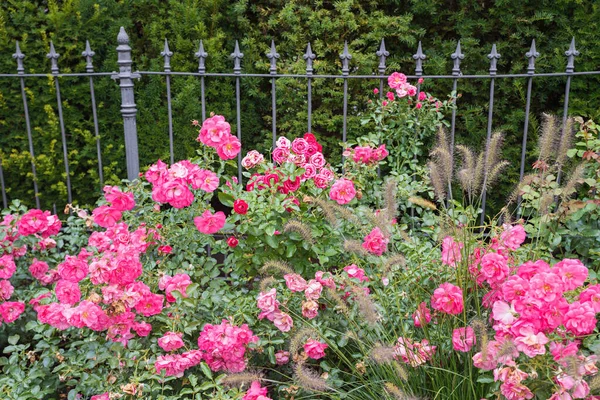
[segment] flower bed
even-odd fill
[[[104,196],[92,211],[68,205],[66,222],[42,210],[25,210],[17,201],[4,214],[0,227],[2,255],[0,259],[1,370],[0,390],[4,398],[88,398],[99,400],[122,398],[211,398],[257,400],[312,397],[337,399],[410,398],[478,399],[591,398],[600,388],[597,378],[597,314],[600,310],[600,288],[594,271],[573,255],[553,253],[541,233],[549,219],[528,217],[501,224],[494,218],[482,233],[472,186],[464,186],[465,201],[448,201],[443,196],[452,190],[452,171],[438,179],[448,149],[442,132],[430,162],[431,179],[412,182],[426,170],[415,161],[427,136],[441,126],[443,108],[450,106],[411,86],[404,75],[395,73],[388,80],[393,91],[371,104],[376,134],[345,147],[342,173],[328,163],[316,136],[310,133],[291,139],[280,137],[269,157],[252,150],[243,157],[243,183],[232,177],[241,145],[222,116],[212,115],[200,127],[198,157],[168,165],[159,160],[137,180],[120,187],[107,185]],[[391,132],[405,134],[407,120],[420,125],[418,139],[406,144],[398,135],[385,144],[380,140]],[[391,169],[392,177],[378,182],[377,168]],[[525,197],[520,213],[535,207]],[[553,211],[568,204],[572,190]],[[216,200],[231,211],[213,209]],[[470,162],[466,156],[458,180]]]

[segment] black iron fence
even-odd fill
[[[97,150],[98,178],[103,185],[102,143],[98,125],[97,109],[93,79],[107,75],[119,82],[126,154],[127,178],[132,180],[137,178],[140,170],[136,119],[137,111],[134,95],[134,79],[147,75],[165,76],[170,162],[174,162],[171,76],[196,76],[200,81],[200,96],[202,119],[206,119],[205,78],[222,77],[235,79],[236,117],[237,138],[242,139],[240,91],[240,80],[246,78],[257,78],[270,79],[272,96],[272,138],[274,146],[277,136],[277,108],[276,87],[278,78],[292,78],[307,81],[307,131],[312,132],[312,82],[316,79],[343,79],[343,114],[342,141],[346,143],[347,135],[348,101],[348,80],[353,79],[371,80],[380,85],[379,95],[383,96],[383,88],[386,77],[386,60],[389,55],[382,38],[380,48],[375,52],[380,61],[376,72],[371,75],[352,75],[350,68],[352,57],[346,44],[340,56],[342,69],[340,75],[314,74],[313,63],[316,57],[309,42],[303,57],[306,63],[305,74],[282,74],[277,72],[277,61],[280,57],[273,42],[269,51],[266,55],[270,62],[269,74],[242,73],[242,60],[244,56],[236,40],[234,51],[230,56],[233,61],[233,71],[229,73],[206,72],[205,62],[208,55],[200,41],[198,50],[194,55],[198,60],[197,72],[172,72],[170,62],[173,55],[166,40],[161,56],[165,59],[163,71],[132,71],[132,59],[128,36],[122,27],[117,37],[117,48],[119,72],[94,72],[93,54],[88,41],[82,55],[86,60],[86,71],[78,73],[60,73],[58,60],[60,56],[51,42],[47,57],[50,61],[50,72],[54,79],[59,126],[60,130],[68,201],[73,202],[66,129],[62,108],[61,91],[58,77],[88,77]],[[495,85],[497,79],[527,78],[527,85],[520,165],[520,178],[524,174],[533,78],[539,77],[566,77],[562,126],[564,130],[569,109],[569,97],[572,78],[579,75],[598,75],[600,71],[575,72],[575,57],[579,55],[573,39],[566,53],[566,67],[564,72],[535,73],[535,61],[538,56],[534,40],[525,55],[529,63],[525,74],[498,74],[497,63],[501,56],[493,45],[488,57],[490,65],[488,74],[474,75],[462,74],[461,63],[464,57],[459,41],[454,52],[450,56],[453,61],[453,67],[450,75],[423,75],[423,62],[426,58],[420,41],[415,55],[415,73],[407,78],[425,78],[434,80],[451,79],[453,91],[457,91],[461,80],[467,79],[489,81],[489,102],[487,124],[487,145],[490,140],[493,126]],[[25,55],[21,51],[17,42],[14,57],[17,63],[16,74],[0,74],[0,79],[16,79],[20,81],[23,111],[31,161],[32,182],[36,206],[40,207],[38,182],[33,141],[26,90],[26,83],[28,79],[47,78],[49,74],[35,73],[25,73],[24,62]],[[6,182],[0,161],[0,181],[3,205],[7,206]],[[452,148],[454,144],[456,122],[456,107],[452,113],[450,125],[450,136]],[[485,214],[486,201],[485,180],[482,195],[483,219]],[[242,153],[238,157],[238,174],[241,181],[241,165]],[[10,182],[7,184],[21,184],[24,182]]]

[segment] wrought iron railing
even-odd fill
[[[342,66],[340,75],[315,74],[313,68],[314,55],[309,42],[303,57],[306,63],[305,74],[282,74],[277,72],[277,61],[280,57],[273,41],[267,56],[270,62],[269,74],[242,73],[242,60],[244,56],[236,40],[234,51],[230,56],[233,61],[233,73],[215,73],[206,71],[205,61],[208,56],[200,40],[198,51],[194,54],[198,61],[198,72],[176,72],[171,70],[170,60],[173,55],[166,40],[161,55],[164,59],[163,71],[132,71],[132,59],[128,36],[122,27],[117,37],[117,48],[119,72],[95,72],[92,61],[94,54],[88,41],[82,55],[86,60],[86,71],[79,73],[60,73],[58,64],[59,56],[51,42],[48,57],[51,63],[51,76],[56,77],[88,77],[97,150],[98,176],[102,185],[103,179],[102,148],[99,134],[97,110],[94,89],[94,77],[109,76],[119,81],[121,96],[121,110],[124,130],[127,176],[130,181],[136,179],[140,172],[136,120],[137,110],[134,95],[134,79],[147,75],[165,76],[166,86],[170,161],[174,162],[171,76],[197,76],[200,80],[200,95],[202,119],[206,119],[205,79],[212,77],[230,77],[235,79],[236,122],[237,138],[242,140],[240,89],[240,81],[244,78],[263,78],[271,80],[272,104],[272,140],[275,145],[277,133],[277,111],[276,86],[278,78],[293,78],[307,80],[307,131],[312,131],[312,82],[316,79],[343,79],[343,114],[342,141],[346,142],[347,136],[348,102],[348,80],[353,79],[378,80],[380,88],[379,96],[383,96],[383,88],[386,75],[386,60],[389,55],[383,39],[376,54],[379,59],[377,74],[369,75],[350,75],[351,56],[346,43],[340,56]],[[564,132],[569,109],[569,97],[572,77],[580,75],[598,75],[600,71],[575,72],[575,57],[579,55],[574,38],[565,54],[567,61],[565,72],[535,73],[535,60],[539,56],[533,40],[529,51],[524,54],[528,61],[527,73],[518,74],[498,74],[497,63],[501,56],[494,45],[488,55],[490,65],[488,74],[466,75],[461,72],[461,62],[464,58],[459,41],[452,57],[453,67],[450,75],[423,75],[423,62],[426,58],[420,42],[413,58],[415,62],[415,73],[407,78],[451,79],[453,91],[457,91],[460,80],[489,80],[489,98],[486,151],[491,137],[494,111],[495,84],[497,79],[527,78],[527,86],[520,166],[520,179],[524,173],[533,78],[538,77],[566,77],[562,126]],[[47,78],[48,74],[34,73],[25,73],[24,56],[17,41],[14,57],[17,63],[17,74],[0,74],[0,78],[16,79],[20,82],[25,124],[31,158],[32,184],[34,189],[36,206],[40,205],[37,175],[31,125],[26,92],[26,80],[40,77]],[[61,136],[68,202],[73,202],[66,135],[62,107],[59,79],[54,79],[59,123]],[[0,161],[0,181],[3,205],[7,206],[6,184]],[[456,124],[456,107],[452,112],[450,127],[451,149],[454,144]],[[485,176],[482,194],[482,221],[485,216],[486,194]],[[242,153],[238,157],[238,174],[241,181],[241,165]]]

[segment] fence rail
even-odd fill
[[[86,72],[61,74],[58,63],[60,56],[56,51],[52,42],[47,57],[50,61],[50,72],[54,79],[59,123],[61,136],[68,201],[72,202],[72,196],[65,122],[63,117],[59,77],[88,77],[97,152],[98,172],[101,185],[103,181],[102,147],[98,125],[97,108],[94,89],[94,78],[109,76],[119,83],[121,95],[121,113],[123,120],[127,173],[127,178],[132,181],[140,175],[136,118],[137,110],[134,95],[134,80],[145,75],[165,76],[170,160],[174,163],[171,76],[194,76],[200,78],[200,95],[202,119],[206,118],[205,78],[222,77],[235,79],[236,125],[238,140],[242,139],[240,90],[240,80],[244,78],[266,78],[271,80],[272,120],[272,140],[275,145],[277,133],[277,117],[276,86],[278,78],[289,78],[306,79],[307,89],[307,126],[309,133],[312,129],[312,81],[316,79],[341,79],[343,83],[343,117],[342,142],[347,140],[348,81],[356,79],[374,80],[379,82],[381,98],[386,74],[386,60],[389,56],[383,38],[376,54],[379,60],[377,72],[372,75],[350,75],[350,65],[352,58],[346,43],[340,56],[342,69],[340,75],[314,74],[313,61],[318,57],[313,52],[309,42],[303,57],[306,64],[306,74],[286,74],[277,72],[277,61],[280,57],[273,42],[266,56],[270,61],[269,74],[242,73],[242,61],[244,56],[237,41],[230,57],[233,62],[233,72],[223,73],[206,72],[205,62],[208,55],[201,40],[194,55],[198,60],[197,72],[172,71],[170,62],[173,55],[165,38],[164,50],[160,54],[164,59],[163,71],[132,71],[132,59],[128,36],[122,26],[117,37],[118,72],[95,72],[93,64],[94,53],[88,41],[82,55],[86,61]],[[461,62],[464,58],[459,40],[455,52],[450,55],[453,62],[453,67],[450,75],[424,75],[423,62],[427,59],[420,42],[414,56],[415,72],[407,78],[451,79],[453,91],[458,90],[460,80],[471,79],[489,81],[489,101],[486,137],[486,153],[489,145],[493,124],[495,89],[495,80],[527,78],[527,86],[520,166],[520,179],[524,173],[533,78],[538,77],[566,77],[562,125],[563,135],[569,108],[569,97],[572,77],[584,75],[598,75],[600,71],[575,72],[575,57],[579,55],[573,38],[565,54],[567,63],[564,72],[535,73],[535,60],[539,56],[533,39],[530,49],[524,55],[528,61],[527,72],[519,74],[498,74],[497,63],[501,57],[494,44],[488,57],[490,65],[488,74],[474,75],[462,74]],[[16,74],[0,74],[0,78],[18,79],[20,83],[24,117],[30,155],[36,206],[40,206],[34,147],[26,91],[26,79],[47,78],[49,74],[35,73],[25,73],[24,56],[17,41],[14,57],[17,63]],[[8,205],[2,164],[0,159],[0,183],[4,208]],[[451,119],[450,137],[452,148],[455,140],[456,112],[454,108]],[[485,177],[482,192],[482,223],[485,216],[486,200]],[[241,182],[241,165],[242,153],[238,157],[238,176]]]

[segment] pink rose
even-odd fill
[[[231,135],[227,135],[221,142],[217,148],[217,153],[220,158],[224,160],[234,159],[238,154],[241,150],[241,144],[237,137]]]
[[[362,247],[370,253],[375,255],[380,256],[387,250],[387,246],[389,242],[389,238],[383,235],[383,234],[379,227],[375,227],[363,240]]]
[[[291,291],[294,292],[299,292],[304,291],[307,287],[307,283],[299,274],[293,273],[291,274],[285,274],[284,277],[286,284],[287,288]]]
[[[395,72],[388,77],[388,85],[393,89],[398,89],[399,87],[407,82],[407,79],[405,75],[401,73]]]
[[[126,193],[122,192],[117,186],[108,186],[108,185],[103,188],[105,195],[106,200],[110,203],[113,208],[118,211],[125,211],[133,209],[135,206],[134,196],[132,192]]]
[[[81,298],[81,294],[78,283],[65,280],[59,280],[56,285],[55,290],[56,296],[59,302],[64,304],[73,305],[79,302]]]
[[[367,276],[365,276],[365,271],[354,264],[352,264],[347,266],[342,270],[346,271],[349,277],[357,279],[361,282],[369,280]]]
[[[350,180],[343,178],[341,178],[333,184],[330,190],[330,198],[335,201],[340,205],[349,203],[355,197],[356,193],[353,182]]]
[[[315,359],[319,359],[325,357],[325,353],[324,350],[329,347],[326,343],[322,343],[313,339],[309,339],[303,346],[304,350],[309,358]]]
[[[215,147],[220,144],[225,136],[230,135],[230,125],[226,122],[224,117],[220,115],[215,115],[209,118],[204,121],[200,130],[198,138],[196,140],[208,146]]]
[[[569,305],[569,309],[564,316],[564,324],[568,332],[569,331],[576,335],[586,335],[592,333],[596,327],[597,321],[595,317],[595,312],[592,306],[588,303],[583,303],[576,301]]]
[[[162,337],[158,339],[158,344],[163,350],[168,352],[176,350],[184,346],[184,343],[182,339],[183,333],[173,332],[166,332]]]
[[[302,155],[306,153],[308,149],[309,144],[305,139],[301,138],[297,138],[293,140],[291,147],[292,151],[298,155]]]
[[[317,169],[319,169],[325,166],[326,162],[324,157],[322,153],[318,152],[316,152],[316,153],[310,156],[309,162],[314,165]]]
[[[448,236],[449,237],[444,238],[442,244],[442,263],[456,268],[456,264],[460,262],[462,258],[461,253],[461,249],[463,248],[463,244],[459,242],[455,242],[452,237]]]
[[[272,155],[273,160],[279,164],[281,164],[285,162],[288,158],[290,154],[290,152],[289,148],[277,147],[277,148],[273,150]]]
[[[213,234],[217,232],[224,227],[226,220],[225,214],[223,212],[219,211],[213,214],[207,209],[201,216],[194,218],[194,223],[200,232],[206,234]]]
[[[316,301],[312,300],[306,300],[308,301],[303,301],[302,306],[302,314],[305,318],[309,319],[313,319],[314,318],[318,315],[319,305]]]
[[[283,332],[287,332],[291,330],[293,326],[293,321],[291,317],[287,314],[283,312],[279,311],[276,311],[274,317],[273,322],[276,327],[281,331]]]
[[[421,327],[429,323],[432,317],[429,309],[427,306],[426,302],[421,302],[413,315],[413,319],[415,327]]]
[[[431,300],[431,304],[432,308],[448,314],[455,315],[460,314],[463,310],[464,306],[463,301],[463,294],[460,288],[450,283],[443,283],[435,290]]]
[[[290,353],[287,351],[281,350],[275,353],[275,357],[277,365],[283,365],[288,363],[290,358]]]
[[[100,226],[104,228],[109,228],[115,225],[121,219],[122,215],[121,211],[111,206],[104,205],[100,206],[93,210],[92,216],[95,223]]]
[[[309,300],[318,300],[321,294],[322,290],[322,285],[317,280],[313,279],[311,279],[308,283],[306,288],[304,292],[305,292],[305,297]]]
[[[16,264],[14,263],[13,256],[8,254],[6,254],[0,257],[0,279],[10,279],[16,270]]]
[[[0,315],[4,321],[4,322],[9,323],[13,322],[20,317],[20,316],[24,311],[26,305],[22,302],[5,302],[0,305]]]
[[[472,327],[468,326],[454,329],[452,336],[452,342],[454,350],[462,352],[469,352],[473,346],[476,342],[476,338]]]
[[[588,268],[584,266],[580,260],[576,259],[564,259],[553,266],[552,271],[557,274],[563,283],[565,291],[573,290],[583,285],[588,276]]]
[[[506,224],[502,226],[505,230],[501,233],[500,239],[504,246],[512,250],[518,249],[525,239],[526,235],[524,228],[520,225],[516,225],[512,226]]]

